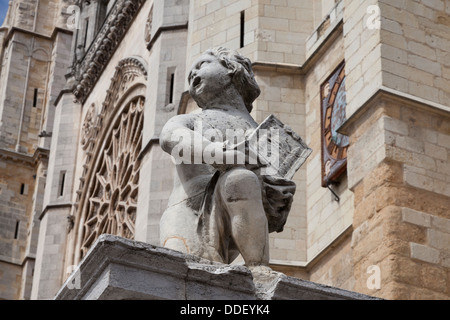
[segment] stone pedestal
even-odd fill
[[[193,256],[139,242],[129,240],[109,235],[102,235],[85,258],[56,295],[55,300],[122,300],[126,299],[165,300],[321,300],[337,300],[374,299],[364,295],[293,278],[281,274],[277,274],[269,280],[254,279],[249,269],[243,266],[233,266],[210,262]]]

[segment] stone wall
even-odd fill
[[[382,84],[381,47],[381,38],[379,29],[375,27],[368,27],[368,23],[373,21],[368,19],[372,17],[368,12],[368,7],[378,5],[378,0],[354,1],[344,0],[344,25],[343,30],[347,80],[346,79],[347,95],[347,118],[350,118],[357,109],[362,105],[379,89]]]
[[[352,2],[345,2],[344,26],[346,65],[349,105],[347,111],[348,121],[343,130],[351,136],[351,145],[349,151],[348,186],[354,193],[353,235],[351,243],[354,272],[354,290],[377,295],[390,299],[433,299],[448,298],[448,277],[447,252],[443,245],[448,239],[445,227],[449,202],[447,169],[444,164],[448,161],[448,107],[444,106],[441,98],[448,94],[444,71],[447,63],[442,60],[448,50],[444,48],[448,27],[442,17],[446,6],[445,1],[410,1],[394,4],[383,1]],[[369,289],[367,282],[371,265],[378,267],[381,273],[381,288]],[[371,26],[369,6],[378,7],[381,15],[379,28]],[[442,225],[439,230],[430,221],[440,221]]]
[[[1,59],[0,106],[0,142],[2,165],[0,169],[0,175],[4,185],[0,196],[2,201],[0,229],[4,230],[1,241],[2,283],[1,298],[26,299],[30,297],[39,229],[39,216],[42,210],[47,164],[46,159],[53,127],[53,100],[48,97],[55,94],[54,88],[61,88],[61,78],[53,77],[64,69],[62,61],[67,60],[53,44],[63,38],[70,43],[71,33],[61,29],[55,32],[57,13],[68,5],[70,1],[12,1],[7,17],[1,31],[0,39],[2,46]],[[59,24],[59,28],[66,28],[65,24]],[[55,79],[52,84],[50,78]]]
[[[306,86],[306,113],[307,111],[306,123],[307,141],[312,149],[314,150],[307,165],[307,210],[308,214],[307,218],[308,222],[308,261],[311,261],[317,255],[326,248],[342,233],[351,225],[353,207],[352,209],[353,195],[347,187],[348,182],[345,176],[339,186],[332,186],[340,198],[339,202],[335,201],[333,194],[327,189],[322,187],[322,165],[321,152],[322,144],[320,100],[321,98],[320,89],[322,84],[343,61],[343,40],[342,36],[338,36],[328,49],[320,58],[305,78]],[[339,33],[338,28],[334,31]]]
[[[10,264],[6,262],[0,261],[0,291],[2,298],[6,300],[16,300],[20,299],[21,282],[22,272],[22,267],[18,265],[14,264]]]
[[[289,126],[303,138],[306,136],[305,123],[305,101],[303,85],[301,81],[301,77],[298,70],[294,69],[277,69],[255,66],[256,79],[261,89],[261,94],[254,106],[254,110],[252,114],[258,123],[263,122],[269,115],[273,114],[284,123]],[[306,170],[305,165],[297,172],[293,180],[297,183],[297,188],[292,207],[287,223],[282,233],[275,233],[270,235],[270,248],[271,262],[275,264],[281,264],[298,263],[306,260]]]
[[[190,10],[193,14],[190,15],[189,42],[190,50],[187,64],[189,68],[193,60],[208,48],[216,46],[222,46],[239,51],[255,62],[281,63],[299,65],[305,61],[305,50],[306,40],[314,28],[314,11],[317,7],[321,13],[322,2],[316,4],[312,1],[268,1],[254,0],[242,1],[230,0],[222,5],[217,1],[191,1]],[[241,26],[242,13],[244,20],[243,30]],[[324,4],[332,1],[326,0]]]
[[[177,114],[181,96],[185,88],[185,83],[187,78],[185,69],[187,45],[187,25],[189,17],[189,1],[155,1],[154,5],[146,5],[143,9],[142,17],[145,18],[147,14],[153,13],[150,42],[151,46],[147,46],[146,54],[149,54],[149,70],[148,97],[146,112],[144,119],[145,123],[144,132],[142,176],[147,178],[141,180],[137,222],[136,240],[145,241],[159,246],[159,220],[167,207],[168,199],[172,191],[173,183],[174,166],[169,156],[159,147],[159,135],[166,122],[173,116]]]
[[[54,35],[55,37],[51,54],[51,62],[49,68],[49,78],[45,92],[42,94],[45,102],[42,113],[40,124],[40,130],[45,131],[47,135],[44,134],[39,141],[39,146],[43,148],[50,149],[51,135],[53,129],[55,110],[54,106],[60,93],[64,88],[66,80],[65,76],[67,69],[67,61],[70,61],[71,51],[72,33],[60,32]]]
[[[313,260],[310,263],[308,267],[308,276],[310,281],[331,286],[335,286],[347,290],[354,291],[355,285],[354,270],[352,262],[353,252],[351,244],[352,235],[351,237],[352,230],[348,230],[323,251]]]
[[[257,28],[258,12],[258,1],[247,0],[243,1],[231,0],[224,5],[217,1],[190,1],[189,31],[188,46],[190,49],[188,53],[186,65],[189,69],[195,59],[205,51],[211,47],[222,46],[236,50],[240,48],[241,24],[241,12],[245,10],[245,23],[246,27],[245,31],[246,45],[248,45],[252,42],[251,36]],[[254,43],[249,51],[253,53],[256,49]]]
[[[20,295],[22,275],[22,265],[26,256],[27,246],[27,231],[31,224],[30,215],[34,190],[33,167],[30,159],[17,159],[12,153],[8,153],[4,150],[0,150],[0,261],[1,265],[0,270],[0,297],[7,299],[19,299]],[[26,160],[25,166],[20,164],[21,160]]]
[[[2,97],[3,101],[2,115],[3,121],[1,125],[1,143],[2,147],[15,150],[17,145],[20,145],[20,151],[31,154],[34,152],[38,142],[38,135],[41,128],[42,114],[43,107],[46,102],[44,98],[48,77],[48,69],[52,45],[49,39],[31,36],[30,35],[15,32],[5,51],[3,72],[5,73],[2,91],[10,93]]]
[[[64,21],[67,16],[65,15],[67,6],[76,1],[72,0],[38,0],[14,0],[10,6],[10,10],[4,23],[9,27],[14,27],[29,31],[35,32],[42,35],[51,36],[56,26],[63,28],[67,27]]]
[[[34,273],[33,286],[31,294],[31,299],[50,299],[59,286],[66,271],[65,262],[67,235],[69,224],[69,218],[72,208],[72,201],[75,191],[74,187],[75,173],[75,161],[77,154],[77,145],[79,141],[77,133],[80,126],[81,109],[80,105],[74,102],[73,96],[65,94],[61,97],[55,111],[55,120],[53,130],[51,150],[48,166],[48,170],[45,189],[40,217],[40,226],[36,258],[36,268]]]
[[[35,31],[47,35],[51,35],[53,32],[56,25],[56,21],[57,17],[61,14],[61,10],[60,5],[67,1],[55,0],[39,0],[39,4],[37,16],[36,21]],[[53,19],[49,19],[50,16]]]
[[[449,269],[447,259],[448,230],[446,226],[450,201],[448,195],[448,175],[442,165],[448,161],[442,159],[448,156],[449,146],[445,142],[449,135],[448,114],[433,108],[422,106],[416,102],[389,98],[379,99],[360,121],[365,124],[352,132],[353,152],[362,147],[377,152],[371,157],[378,160],[368,167],[351,165],[352,172],[358,172],[362,176],[353,187],[355,194],[355,203],[354,230],[352,242],[356,282],[355,289],[360,292],[369,292],[365,282],[367,269],[371,265],[378,265],[381,271],[381,288],[375,294],[390,299],[437,299],[448,298],[449,291],[448,280]],[[365,161],[355,158],[356,163]],[[372,139],[375,135],[380,139]]]
[[[255,60],[260,61],[274,62],[294,64],[301,64],[305,59],[305,47],[306,39],[314,28],[313,23],[313,1],[260,1],[259,13],[260,15],[256,32],[251,40],[257,42],[258,48],[258,54]]]
[[[448,1],[405,1],[404,3],[388,1],[378,1],[383,19],[380,36],[383,44],[381,48],[381,60],[383,71],[383,85],[387,87],[437,103],[447,105],[450,98],[450,5]]]

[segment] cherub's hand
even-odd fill
[[[250,170],[254,170],[265,167],[271,165],[265,161],[260,157],[258,155],[256,150],[250,150],[249,144],[250,144],[248,140],[246,140],[236,145],[231,145],[228,140],[224,142],[224,148],[226,148],[226,152],[229,152],[231,150],[236,152],[237,159],[243,159],[242,154],[245,154],[245,163],[242,163],[242,160],[236,164],[242,165],[244,164],[246,168]],[[232,157],[230,153],[226,153],[231,157]]]

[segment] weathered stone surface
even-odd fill
[[[81,251],[77,236],[83,231],[74,224],[80,211],[69,209],[84,186],[94,185],[96,171],[87,179],[82,171],[96,166],[87,162],[80,144],[83,139],[82,125],[91,105],[100,107],[106,102],[114,117],[121,115],[119,104],[108,91],[118,80],[115,67],[123,68],[122,61],[139,58],[147,63],[148,80],[138,82],[146,88],[140,177],[134,239],[159,246],[159,223],[173,186],[173,166],[168,155],[159,149],[157,141],[164,125],[173,115],[191,112],[194,103],[188,94],[187,69],[208,47],[223,46],[238,50],[252,60],[261,95],[255,102],[252,115],[259,124],[272,113],[302,136],[314,152],[292,180],[298,185],[284,233],[269,235],[270,263],[275,269],[313,281],[389,299],[450,298],[450,249],[446,245],[450,232],[450,123],[448,103],[450,99],[450,38],[449,25],[450,1],[350,1],[271,1],[270,5],[261,5],[264,1],[215,1],[193,0],[161,1],[129,1],[21,0],[12,5],[0,33],[1,78],[0,83],[1,126],[0,143],[8,159],[0,160],[0,298],[24,299],[34,277],[32,300],[52,298],[61,287],[66,271],[80,261],[73,253]],[[336,67],[346,60],[347,114],[352,150],[349,154],[347,175],[335,189],[341,200],[338,204],[329,191],[320,185],[321,174],[320,87]],[[31,157],[36,147],[51,149],[49,163],[32,169]],[[368,267],[375,265],[381,268],[381,289],[368,289]],[[79,83],[87,101],[81,106],[74,107],[73,98],[66,90]],[[126,3],[141,3],[139,11],[133,9],[116,16]],[[78,79],[70,78],[66,86],[66,75],[79,62]],[[66,7],[76,3],[82,6],[80,15]],[[23,154],[15,152],[21,124],[19,152],[28,152],[25,163]],[[112,14],[109,18],[97,10],[102,5]],[[102,158],[103,149],[99,148],[91,157]],[[135,97],[137,92],[127,92],[124,101]],[[103,129],[112,131],[115,127],[105,121]],[[145,31],[149,17],[152,21],[152,29]],[[381,17],[377,27],[377,6]],[[32,107],[36,88],[36,107]],[[99,136],[97,144],[107,140]],[[31,75],[27,84],[27,69]],[[30,267],[35,258],[36,266]]]
[[[273,272],[267,277],[254,277],[248,268],[235,265],[226,265],[208,261],[194,256],[147,244],[109,235],[102,235],[79,266],[69,278],[56,296],[55,300],[114,300],[133,299],[158,300],[162,299],[173,300],[297,300],[301,299],[310,300],[335,300],[374,299],[368,296],[289,277],[283,274]]]
[[[106,299],[176,299],[249,299],[253,297],[254,287],[250,271],[242,266],[230,266],[210,262],[197,257],[139,242],[132,241],[109,235],[102,235],[80,264],[79,268],[70,277],[57,295],[56,299],[72,300],[85,299],[89,300]]]
[[[168,121],[161,132],[160,143],[162,149],[173,157],[176,163],[176,179],[167,209],[160,220],[161,245],[167,248],[196,255],[216,262],[232,263],[240,254],[248,267],[269,265],[269,233],[282,232],[292,205],[296,184],[291,179],[312,152],[298,135],[272,115],[259,125],[251,115],[253,104],[261,91],[254,74],[251,61],[234,50],[219,47],[208,50],[193,64],[188,77],[191,96],[202,110],[198,113],[178,115]]]

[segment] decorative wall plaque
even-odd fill
[[[322,141],[322,185],[325,187],[337,182],[343,173],[346,172],[347,164],[347,153],[349,145],[349,138],[339,133],[338,130],[342,124],[346,121],[346,103],[345,72],[345,63],[342,63],[333,73],[329,79],[321,86],[321,119]]]

